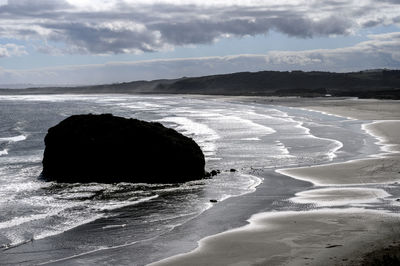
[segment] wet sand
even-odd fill
[[[393,233],[399,234],[399,219],[395,216],[377,211],[368,211],[361,209],[325,209],[316,211],[298,212],[287,212],[265,213],[255,215],[249,220],[250,224],[241,228],[216,235],[201,240],[197,249],[189,253],[173,257],[150,265],[308,265],[329,265],[346,264],[353,265],[361,261],[362,251],[376,248],[387,242],[398,243]]]
[[[368,133],[376,137],[382,148],[382,153],[370,158],[326,165],[278,170],[277,172],[297,179],[312,182],[315,187],[311,190],[299,192],[290,201],[315,205],[315,209],[309,211],[266,212],[253,215],[246,226],[202,239],[196,249],[188,253],[172,257],[150,265],[322,265],[353,265],[362,264],[366,254],[379,254],[378,250],[399,245],[400,227],[400,215],[386,210],[374,209],[372,203],[386,200],[388,205],[399,205],[398,201],[380,187],[397,186],[400,179],[400,121],[400,101],[390,101],[343,99],[275,99],[259,97],[242,97],[242,101],[299,107],[362,120],[376,120],[372,123],[365,124],[364,128]],[[223,100],[232,100],[228,96]],[[324,209],[317,209],[321,205]]]

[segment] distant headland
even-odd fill
[[[148,81],[137,81],[102,85],[67,87],[35,87],[24,89],[0,89],[0,95],[49,94],[91,94],[108,93],[131,94],[135,93],[148,94],[192,94],[225,95],[268,96],[331,97],[351,97],[385,99],[400,99],[400,70],[377,69],[356,72],[340,73],[312,71],[311,72],[297,71],[284,72],[274,71],[245,72],[197,77],[185,77],[177,79],[164,79]]]

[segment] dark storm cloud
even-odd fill
[[[34,1],[30,0],[9,0],[7,5],[0,6],[0,13],[2,17],[7,16],[11,18],[26,17],[34,17],[39,18],[43,16],[46,17],[57,17],[57,14],[54,14],[54,12],[59,13],[61,10],[74,8],[65,1],[61,0],[53,1],[55,0],[38,0]]]
[[[341,35],[348,34],[351,28],[352,24],[350,20],[343,18],[339,18],[335,16],[330,17],[326,18],[316,22],[308,18],[297,17],[299,18],[279,18],[275,19],[273,24],[277,30],[291,36],[304,37],[324,36],[331,35]]]
[[[370,20],[363,23],[363,27],[365,27],[365,28],[377,26],[377,25],[382,24],[383,20],[382,19],[378,19],[376,20]]]
[[[160,23],[151,25],[150,30],[160,31],[163,41],[177,45],[203,43],[209,43],[213,41],[217,38],[226,34],[237,36],[241,36],[263,34],[272,29],[286,34],[290,36],[300,37],[304,38],[316,36],[323,36],[335,34],[340,35],[347,34],[351,26],[351,21],[344,19],[340,19],[336,17],[330,17],[317,22],[307,18],[293,16],[270,18],[263,18],[251,20],[245,19],[240,19],[221,21],[214,21],[194,20],[189,22],[179,23]]]
[[[110,52],[110,46],[113,53],[126,53],[125,49],[135,48],[142,51],[149,52],[153,51],[158,48],[157,43],[154,43],[155,39],[149,31],[137,31],[125,29],[114,30],[106,27],[89,25],[82,23],[63,23],[61,24],[42,24],[43,27],[52,29],[52,33],[48,36],[50,40],[55,41],[65,42],[72,45],[70,47],[77,49],[82,49],[81,52],[88,52],[98,54],[106,53]]]
[[[236,20],[221,21],[217,21],[195,20],[187,22],[177,23],[160,23],[154,24],[149,27],[152,30],[160,32],[162,40],[168,43],[177,45],[203,43],[208,43],[225,34],[229,34],[237,36],[254,35],[267,32],[270,26],[266,23],[261,23],[258,21],[251,21],[244,19],[234,19]]]
[[[211,43],[221,38],[232,36],[251,36],[268,33],[271,29],[294,37],[311,38],[316,36],[345,35],[355,31],[359,28],[398,23],[398,1],[391,0],[381,1],[364,0],[356,1],[292,1],[288,4],[258,3],[261,1],[236,1],[236,5],[226,4],[212,5],[193,0],[184,5],[165,0],[154,3],[150,1],[135,4],[120,0],[115,0],[111,6],[108,2],[96,1],[94,5],[87,7],[77,6],[67,1],[39,0],[34,1],[24,0],[10,0],[7,5],[0,6],[0,37],[12,39],[32,39],[44,41],[53,41],[61,44],[63,53],[90,53],[97,54],[147,52],[169,49],[173,46]]]

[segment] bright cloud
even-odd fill
[[[24,46],[13,44],[3,44],[5,45],[0,44],[0,59],[1,57],[20,56],[26,54],[28,54],[27,53]]]
[[[274,1],[246,0],[224,1],[182,0],[103,0],[99,1],[81,0],[9,0],[0,4],[0,37],[12,39],[41,41],[46,46],[56,43],[60,52],[75,54],[118,54],[160,51],[176,46],[203,44],[212,43],[221,38],[228,36],[253,36],[267,33],[272,30],[294,37],[307,38],[318,36],[345,35],[352,34],[360,29],[381,25],[400,25],[400,2],[395,0],[353,0],[347,1],[337,0],[325,1],[293,0]],[[53,49],[43,49],[37,48],[42,51]]]

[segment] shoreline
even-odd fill
[[[34,241],[4,252],[0,255],[10,264],[34,265],[79,265],[83,263],[96,264],[101,264],[112,261],[117,261],[123,265],[131,265],[135,257],[134,265],[144,265],[186,252],[195,249],[198,241],[204,238],[247,225],[248,218],[255,213],[275,210],[273,202],[281,202],[288,198],[295,196],[295,194],[311,187],[309,182],[301,181],[275,173],[272,169],[258,172],[258,176],[264,178],[264,182],[252,193],[230,198],[218,203],[195,218],[177,227],[166,233],[153,238],[131,244],[91,251],[83,253],[79,251],[65,252],[64,243],[89,232],[95,233],[95,228],[101,228],[102,224],[100,220],[71,230],[57,236]],[[147,254],[146,257],[138,257],[134,255],[139,253]],[[12,254],[24,254],[19,257]],[[124,230],[130,230],[126,226]],[[31,263],[22,263],[27,261]]]
[[[135,219],[135,213],[139,214],[141,210],[150,210],[158,205],[157,201],[144,203],[139,207],[129,206],[119,210],[121,214],[113,218],[100,219],[67,231],[55,236],[34,241],[10,250],[0,251],[2,260],[8,264],[20,264],[24,265],[46,263],[56,265],[64,265],[79,264],[83,262],[90,264],[100,264],[113,261],[128,265],[133,262],[137,265],[143,265],[180,253],[189,251],[195,248],[197,241],[204,237],[245,225],[247,220],[252,214],[281,207],[274,205],[274,202],[281,202],[285,199],[292,197],[298,192],[311,185],[307,182],[300,181],[274,173],[272,169],[246,169],[245,172],[264,178],[263,184],[258,187],[256,192],[237,197],[233,197],[213,205],[213,207],[189,222],[176,227],[170,232],[160,234],[154,229],[150,235],[157,235],[156,239],[141,238],[139,243],[129,246],[124,245],[111,249],[106,249],[113,246],[112,239],[121,235],[126,236],[126,242],[133,243],[137,231],[134,227],[129,225],[129,220]],[[119,223],[122,221],[128,225],[119,231],[103,230],[104,225]],[[88,253],[85,251],[99,248],[98,246],[107,248]],[[102,242],[102,238],[109,240]]]
[[[313,183],[313,188],[297,193],[295,197],[288,200],[317,205],[322,202],[323,209],[315,209],[307,211],[279,212],[267,212],[254,214],[248,221],[248,225],[201,239],[197,248],[188,253],[176,255],[149,265],[189,265],[193,263],[197,265],[240,263],[244,265],[257,264],[277,265],[284,263],[288,265],[297,265],[301,264],[318,265],[325,263],[345,265],[361,265],[366,254],[380,255],[377,251],[392,245],[398,246],[400,215],[383,210],[367,209],[368,205],[391,197],[392,195],[379,188],[371,188],[365,185],[396,185],[400,180],[400,157],[399,152],[400,136],[396,133],[400,131],[400,114],[395,107],[389,119],[387,119],[387,109],[379,114],[373,107],[371,112],[361,112],[367,107],[362,100],[362,108],[357,109],[353,99],[347,100],[349,111],[342,104],[329,110],[328,106],[317,106],[314,101],[313,106],[306,106],[297,99],[304,109],[355,119],[374,121],[363,125],[363,129],[376,139],[381,148],[382,153],[366,158],[309,167],[278,169],[276,172],[296,179]],[[261,97],[245,97],[244,102],[263,103],[271,104],[270,99]],[[332,239],[341,239],[341,244],[332,244]],[[400,110],[400,102],[394,105]],[[291,107],[290,103],[285,103],[284,106]],[[230,101],[236,99],[228,97]],[[322,104],[327,103],[324,98]],[[336,210],[336,206],[343,207]],[[342,115],[347,112],[349,116]]]
[[[359,228],[358,225],[364,221],[366,216],[370,217],[381,212],[370,212],[366,215],[361,205],[376,204],[371,199],[379,195],[378,202],[388,196],[381,191],[370,187],[366,192],[362,191],[353,197],[347,193],[340,195],[360,206],[357,208],[353,207],[354,213],[359,212],[354,219],[345,218],[349,215],[356,215],[343,212],[342,202],[335,201],[333,206],[324,204],[316,206],[315,202],[310,202],[311,197],[319,203],[324,202],[331,202],[332,195],[326,195],[333,193],[337,195],[338,190],[315,191],[316,187],[307,182],[277,173],[272,169],[257,169],[260,171],[252,173],[259,177],[264,177],[264,183],[257,188],[256,192],[228,199],[215,205],[195,219],[180,227],[175,228],[155,241],[149,239],[138,245],[116,247],[109,250],[99,250],[86,254],[78,254],[54,265],[68,265],[89,262],[93,264],[115,261],[125,264],[131,264],[134,257],[136,265],[142,265],[196,249],[197,241],[210,237],[217,236],[247,227],[239,241],[246,240],[246,245],[255,239],[245,239],[249,221],[254,224],[253,218],[249,219],[252,215],[265,213],[277,215],[276,209],[282,209],[283,217],[273,216],[271,218],[279,218],[287,227],[295,229],[285,237],[292,240],[283,242],[278,237],[275,243],[280,250],[273,249],[278,253],[271,255],[276,263],[283,261],[285,256],[294,257],[278,251],[283,249],[290,253],[292,249],[304,244],[305,250],[298,252],[308,254],[306,261],[311,260],[312,255],[307,253],[317,249],[310,238],[298,239],[298,236],[307,236],[307,230],[302,231],[298,223],[314,225],[314,229],[321,229],[313,223],[309,212],[303,210],[315,209],[313,218],[317,219],[319,224],[327,223],[328,229],[337,224],[336,230],[337,234],[344,232],[363,232],[372,230],[381,224],[380,220],[375,220],[374,224],[364,228]],[[97,228],[101,229],[101,221],[94,222],[66,232],[56,238],[51,237],[33,242],[2,253],[9,262],[37,261],[52,264],[53,258],[62,257],[79,252],[79,248],[69,250],[65,250],[63,243],[80,237],[89,231],[96,233]],[[285,233],[285,227],[279,228],[280,221],[275,227],[264,226],[265,219],[258,220],[263,217],[255,215],[256,223],[260,225],[258,229],[266,228]],[[341,244],[333,243],[321,243],[320,248],[326,253],[337,251]],[[326,237],[328,230],[309,231],[310,236]],[[261,240],[252,244],[255,249],[264,245],[266,241]],[[294,198],[308,201],[299,203],[304,205],[293,205]],[[340,219],[326,214],[332,210],[336,211]],[[144,258],[137,258],[134,254],[141,254],[149,254]],[[361,246],[353,239],[355,250]],[[236,252],[232,247],[232,251],[240,255],[241,247]],[[385,219],[388,225],[395,222]],[[382,247],[386,241],[382,240],[382,244],[375,247]],[[190,265],[197,264],[197,261],[190,261]],[[377,244],[380,240],[377,236],[374,240]],[[257,255],[261,262],[262,257],[267,255]],[[129,234],[129,228],[125,227],[126,234]],[[212,260],[205,264],[216,264]],[[355,189],[351,188],[350,192],[354,194]],[[18,257],[12,254],[24,254]],[[303,192],[312,193],[304,196]],[[326,210],[328,206],[335,208]]]
[[[294,211],[261,213],[253,215],[248,221],[248,225],[202,239],[196,249],[188,253],[174,256],[148,265],[152,266],[165,265],[290,265],[356,265],[362,263],[364,254],[383,247],[385,242],[392,244],[399,245],[398,234],[393,234],[399,222],[398,217],[388,213],[355,208],[349,209],[326,209],[307,211]],[[379,232],[375,229],[379,227]]]
[[[390,121],[382,120],[367,124],[363,126],[369,134],[378,139],[378,145],[381,145],[381,149],[382,153],[373,155],[367,158],[327,164],[305,167],[285,168],[276,170],[276,172],[301,180],[311,182],[317,186],[343,186],[354,185],[383,184],[390,184],[396,182],[400,182],[400,152],[399,148],[400,139],[400,135],[396,135],[396,132],[400,132],[400,120]],[[389,128],[388,132],[384,132],[383,128]]]

